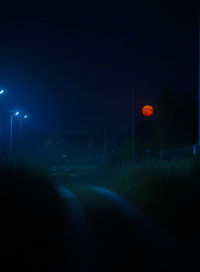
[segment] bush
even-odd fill
[[[50,179],[35,172],[29,172],[16,169],[15,170],[5,169],[0,169],[0,187],[1,231],[1,252],[3,252],[2,256],[8,271],[19,268],[22,271],[37,271],[48,270],[48,264],[50,268],[57,262],[56,258],[59,247],[60,240],[59,235],[62,218],[60,211],[61,211],[58,196]]]
[[[133,164],[132,162],[119,166],[112,175],[115,176],[113,183],[107,183],[106,185],[117,191],[120,194],[124,196],[137,206],[143,209],[154,217],[171,232],[179,237],[179,239],[190,244],[200,240],[199,228],[200,228],[199,212],[200,204],[200,159],[195,157],[178,160],[167,161],[161,160],[151,160]]]

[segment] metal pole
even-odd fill
[[[6,117],[6,101],[3,99],[6,97],[1,97],[1,106],[0,104],[1,110],[2,126],[2,147],[1,152],[2,158],[5,158],[6,156],[6,120],[7,122]]]
[[[13,155],[12,144],[13,139],[12,138],[13,134],[12,136],[13,122],[13,117],[11,114],[10,119],[10,156],[12,156]]]
[[[22,144],[23,140],[23,118],[21,118],[20,121],[20,144]]]
[[[6,119],[5,108],[3,105],[3,112],[2,116],[3,120],[2,129],[2,155],[4,159],[6,156],[6,144],[7,146],[6,141]]]
[[[94,150],[95,148],[94,152],[95,150],[94,154],[95,156],[94,157],[96,165],[98,161],[98,124],[97,120],[95,125],[95,129],[94,140],[95,146]]]
[[[134,86],[132,96],[132,160],[135,161],[135,143],[136,127],[136,86]]]
[[[108,118],[107,113],[107,106],[105,106],[104,113],[104,159],[106,159],[107,155],[107,116]]]

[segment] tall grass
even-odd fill
[[[106,179],[106,165],[101,173],[105,181],[104,185],[109,186],[120,194],[127,198],[137,206],[143,209],[150,214],[172,233],[178,237],[181,242],[195,245],[195,241],[200,241],[200,236],[199,232],[200,226],[200,216],[199,212],[200,206],[200,159],[192,157],[176,160],[167,161],[161,160],[150,160],[138,163],[122,163],[119,165],[111,167],[112,171],[109,172],[109,178]]]

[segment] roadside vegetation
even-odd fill
[[[200,240],[200,236],[199,232],[200,226],[200,217],[199,213],[200,203],[200,159],[197,157],[191,157],[182,159],[169,161],[159,160],[150,160],[134,164],[126,162],[117,164],[116,162],[111,161],[100,168],[98,170],[97,176],[100,184],[116,191],[121,195],[130,201],[136,206],[145,210],[145,212],[151,215],[167,229],[181,241],[185,247],[196,246]]]
[[[58,263],[59,253],[58,251],[61,240],[61,234],[62,218],[59,198],[49,175],[48,171],[41,168],[37,170],[30,165],[28,169],[1,167],[0,172],[0,201],[1,223],[0,227],[1,233],[1,245],[2,259],[3,263],[7,268],[7,272],[19,266],[21,271],[27,271],[27,266],[29,271],[41,271],[45,270],[52,271],[51,268]]]

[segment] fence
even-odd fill
[[[165,149],[161,149],[156,152],[150,149],[146,149],[145,152],[145,156],[150,157],[155,156],[153,157],[158,157],[162,159],[166,159],[179,158],[191,156],[195,155],[200,154],[200,146],[196,144],[193,144],[195,145],[185,147],[175,148]]]

